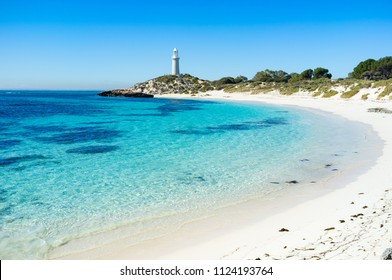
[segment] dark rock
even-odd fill
[[[331,167],[333,165],[331,164],[327,164],[326,163],[325,168]]]
[[[336,227],[332,227],[324,229],[324,231],[328,231],[336,229],[334,228]]]
[[[392,248],[387,248],[382,255],[381,259],[384,260],[392,260]]]
[[[365,215],[361,213],[358,214],[354,215],[350,215],[352,216],[350,217],[357,218]]]
[[[278,231],[281,232],[289,232],[289,230],[285,228],[282,228]]]
[[[368,111],[369,112],[381,113],[392,114],[392,110],[389,110],[385,108],[376,107],[378,108],[369,108]]]
[[[136,92],[126,89],[117,89],[119,90],[115,90],[105,91],[98,94],[100,96],[122,97],[143,98],[153,98],[154,96],[154,95],[141,92]]]
[[[340,220],[339,219],[340,223],[345,223],[345,220]]]
[[[286,181],[286,183],[291,184],[296,184],[300,183],[296,180],[292,180],[290,181]]]

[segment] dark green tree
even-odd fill
[[[384,57],[375,62],[372,66],[372,72],[375,72],[379,74],[377,79],[374,80],[381,80],[388,79],[392,78],[392,57]]]
[[[241,76],[237,76],[235,79],[235,83],[238,83],[245,82],[249,79],[247,77],[240,75]]]
[[[232,77],[222,77],[222,78],[216,81],[216,83],[221,84],[235,84],[236,82],[234,78]]]
[[[312,69],[308,69],[304,71],[300,74],[300,79],[303,80],[311,80],[313,76],[313,71]]]
[[[263,82],[271,82],[273,81],[273,77],[272,73],[273,71],[266,69],[268,70],[257,72],[255,75],[253,79],[254,81]]]
[[[284,71],[283,70],[279,70],[277,71],[266,69],[268,70],[257,72],[253,79],[254,81],[265,82],[286,82],[290,79],[290,75]]]
[[[286,72],[282,70],[281,70],[274,72],[274,81],[277,82],[289,82],[287,81],[291,78],[289,74]]]
[[[293,82],[297,82],[301,80],[301,78],[300,74],[294,72],[289,74],[290,75],[290,79],[287,81],[291,83]]]
[[[223,77],[220,79],[212,82],[212,83],[218,90],[222,89],[227,85],[231,84],[235,84],[236,83],[234,78],[232,77]]]
[[[352,78],[360,79],[363,73],[368,72],[366,71],[371,71],[376,61],[373,59],[368,59],[366,60],[361,62],[352,70],[354,71],[349,74],[349,76]]]
[[[332,78],[332,74],[329,73],[329,70],[321,67],[317,67],[319,68],[314,69],[313,74],[313,79],[327,78],[330,79]]]
[[[359,63],[353,70],[353,72],[349,73],[349,77],[360,79],[375,80],[384,80],[392,78],[392,56],[387,56],[389,57],[384,57],[377,60],[372,59],[368,59]]]

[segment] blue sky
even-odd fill
[[[392,1],[283,1],[256,1],[252,0],[222,1],[136,1],[106,0],[84,1],[0,0],[0,89],[107,89],[125,87],[164,74],[170,74],[172,49],[177,46],[180,56],[180,71],[207,79],[217,79],[223,76],[243,75],[252,78],[257,71],[268,69],[300,72],[308,68],[323,67],[328,68],[335,78],[344,77],[362,60],[392,55]]]

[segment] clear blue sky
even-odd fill
[[[328,68],[335,78],[344,77],[362,60],[392,55],[392,1],[331,1],[257,1],[253,0],[221,1],[204,0],[192,1],[147,1],[97,0],[93,1],[73,0],[62,1],[24,0],[0,0],[0,89],[106,89],[124,87],[161,75],[170,73],[172,48],[178,47],[180,56],[180,71],[207,79],[217,79],[223,76],[243,75],[252,78],[257,71],[268,69],[296,72],[320,66]]]

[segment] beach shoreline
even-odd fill
[[[392,224],[387,222],[392,208],[392,194],[391,175],[387,172],[391,169],[392,147],[392,132],[388,130],[392,115],[366,112],[368,108],[381,107],[392,109],[391,101],[382,103],[358,100],[352,101],[317,99],[309,97],[288,97],[259,94],[255,95],[244,93],[225,93],[221,91],[213,91],[192,96],[175,94],[160,96],[166,98],[188,98],[202,100],[229,100],[245,102],[260,102],[276,105],[315,109],[341,116],[352,121],[360,122],[370,126],[384,142],[381,155],[376,157],[372,166],[362,167],[354,173],[348,172],[324,184],[332,187],[322,189],[309,186],[294,187],[283,192],[277,192],[273,200],[269,197],[263,199],[263,213],[254,210],[260,209],[258,199],[217,210],[214,216],[184,225],[170,234],[129,247],[125,246],[127,240],[119,240],[92,250],[64,255],[58,254],[59,258],[72,259],[259,259],[379,259],[384,250],[392,246],[392,238],[387,236],[388,231],[392,230]],[[380,150],[380,147],[370,147]]]

